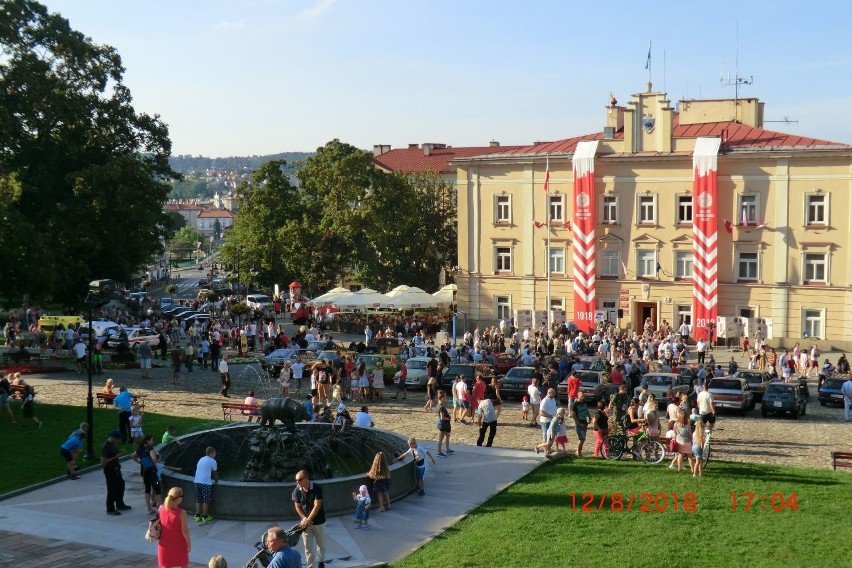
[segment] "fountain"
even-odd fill
[[[384,451],[390,465],[395,457],[407,449],[406,439],[394,433],[370,428],[348,427],[342,431],[328,423],[298,422],[293,430],[276,425],[262,426],[256,423],[238,423],[189,434],[179,438],[181,443],[158,448],[164,463],[181,471],[163,470],[163,492],[174,486],[180,486],[186,494],[194,495],[193,478],[196,464],[209,445],[217,449],[219,481],[214,487],[212,511],[217,518],[246,520],[285,520],[298,518],[292,504],[291,494],[295,486],[295,473],[302,469],[309,471],[312,479],[323,486],[325,511],[328,515],[347,514],[354,510],[351,495],[361,484],[372,485],[366,475],[377,452]],[[415,482],[413,461],[391,465],[391,499],[397,499],[414,490]],[[195,505],[191,498],[184,505],[191,510]]]

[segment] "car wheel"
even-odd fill
[[[766,408],[762,408],[761,413],[764,418],[768,416],[768,412]]]

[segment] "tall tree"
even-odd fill
[[[124,71],[119,55],[111,46],[99,45],[70,27],[68,21],[33,0],[0,0],[0,178],[14,179],[20,190],[15,200],[7,204],[8,213],[22,229],[39,235],[23,244],[11,242],[14,250],[4,253],[16,257],[15,270],[40,275],[36,284],[27,278],[0,278],[0,295],[10,300],[29,293],[36,298],[50,296],[69,304],[80,304],[88,281],[99,277],[126,281],[157,252],[167,223],[162,207],[170,187],[167,180],[178,177],[167,164],[171,148],[167,127],[156,117],[134,112],[129,91],[122,81]]]

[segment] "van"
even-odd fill
[[[66,330],[69,326],[76,326],[85,322],[85,320],[79,316],[53,316],[47,315],[40,318],[37,323],[37,327],[45,332],[48,336],[52,334],[56,328],[60,325]]]
[[[263,310],[271,305],[271,298],[264,294],[248,294],[246,297],[246,302],[248,306],[256,310]]]

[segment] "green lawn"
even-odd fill
[[[459,567],[509,567],[604,566],[627,565],[657,566],[848,566],[852,542],[852,476],[848,472],[716,462],[711,463],[702,479],[670,470],[665,465],[651,466],[637,463],[566,459],[546,463],[481,506],[412,555],[392,565],[396,568]],[[621,493],[625,510],[615,513],[610,495]],[[697,506],[693,512],[683,510],[685,495],[694,494]],[[643,494],[660,495],[656,510],[653,498],[645,504],[649,512],[642,512]],[[745,492],[757,495],[747,513]],[[737,511],[733,511],[730,492],[738,495]],[[631,512],[626,510],[632,494],[636,495]],[[583,502],[589,502],[591,511],[582,512]],[[674,493],[678,495],[678,511],[674,511]],[[773,511],[771,496],[778,493],[773,504],[780,512]],[[796,497],[797,510],[792,510],[792,495]],[[432,492],[441,491],[434,484]],[[571,493],[575,494],[573,511]]]
[[[38,429],[30,421],[24,429],[20,409],[20,401],[12,401],[12,407],[17,423],[11,426],[6,415],[0,417],[0,494],[66,474],[67,470],[58,448],[86,417],[86,407],[46,405],[36,403],[36,416],[45,423],[43,429]],[[155,435],[155,440],[158,444],[167,425],[174,425],[179,435],[191,431],[204,429],[217,425],[222,422],[192,418],[174,417],[145,411],[143,421],[143,431]],[[95,455],[99,458],[101,445],[106,441],[106,432],[117,427],[117,411],[110,409],[94,408],[95,433],[93,438]],[[85,447],[78,466],[82,469],[99,461],[89,462],[82,459]]]

